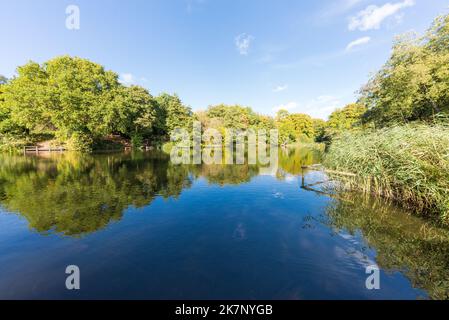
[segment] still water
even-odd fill
[[[70,154],[27,157],[0,156],[0,299],[297,299],[443,299],[449,296],[449,232],[382,201],[350,194],[321,194],[321,184],[313,185],[326,179],[323,173],[303,170],[302,166],[320,162],[319,152],[302,149],[281,151],[278,170],[272,175],[261,174],[261,168],[255,165],[224,165],[178,166],[171,163],[167,155],[159,153],[102,154],[93,156]],[[67,265],[77,265],[81,272],[81,290],[69,291],[65,286]],[[380,268],[380,290],[367,290],[365,283],[368,276],[366,268],[373,265]],[[302,188],[303,184],[311,186],[312,190]]]

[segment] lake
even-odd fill
[[[320,162],[320,152],[306,149],[281,150],[277,171],[269,175],[256,165],[173,165],[167,155],[158,152],[81,155],[69,153],[22,157],[0,155],[0,299],[447,299],[449,295],[449,232],[428,221],[415,217],[387,202],[352,193],[338,194],[319,183],[328,179],[323,172],[306,170],[301,167]],[[66,268],[69,264],[78,266],[81,274],[81,290],[66,290]],[[380,290],[367,290],[367,269],[371,265],[379,268]]]

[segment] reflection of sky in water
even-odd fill
[[[108,220],[105,225],[100,221],[109,211],[98,216],[93,213],[87,217],[74,214],[71,219],[84,219],[80,224],[71,225],[69,221],[56,221],[59,232],[36,232],[29,229],[30,221],[21,214],[0,213],[0,298],[79,298],[226,299],[413,299],[427,295],[422,291],[414,289],[405,274],[397,271],[381,270],[381,291],[365,290],[366,266],[378,264],[376,248],[369,247],[361,231],[353,233],[343,229],[336,229],[326,210],[336,202],[328,197],[301,189],[301,179],[294,175],[288,174],[281,178],[254,175],[248,179],[235,177],[249,171],[246,167],[224,173],[217,168],[188,169],[184,175],[162,163],[156,163],[151,172],[142,164],[125,174],[137,179],[124,187],[125,195],[143,194],[143,200],[152,195],[143,191],[158,183],[157,195],[145,204],[132,204],[132,198],[125,199],[129,204],[117,218]],[[69,292],[64,289],[65,265],[76,264],[81,268],[83,289],[79,292]],[[74,226],[93,231],[79,236],[63,235],[60,230]],[[98,209],[120,202],[118,186],[111,190],[112,202],[106,197]],[[180,180],[181,190],[174,196],[162,197],[167,191],[176,189],[178,185],[171,185],[166,175]],[[322,173],[311,171],[306,176],[307,184],[323,180]],[[82,196],[95,199],[105,196],[101,192]],[[106,179],[114,179],[119,170]],[[81,196],[72,190],[72,196]],[[40,221],[31,221],[38,226]],[[45,188],[40,193],[45,196]],[[104,188],[109,188],[106,181]]]

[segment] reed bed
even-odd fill
[[[329,169],[354,173],[357,177],[349,180],[345,178],[345,185],[353,189],[393,199],[416,213],[435,215],[445,224],[449,224],[449,126],[443,125],[405,125],[364,132],[346,132],[333,141],[325,157],[324,163]]]

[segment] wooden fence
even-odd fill
[[[61,152],[65,151],[65,148],[61,146],[53,147],[48,147],[30,146],[25,146],[24,149],[24,154],[34,153],[37,154],[47,152]]]

